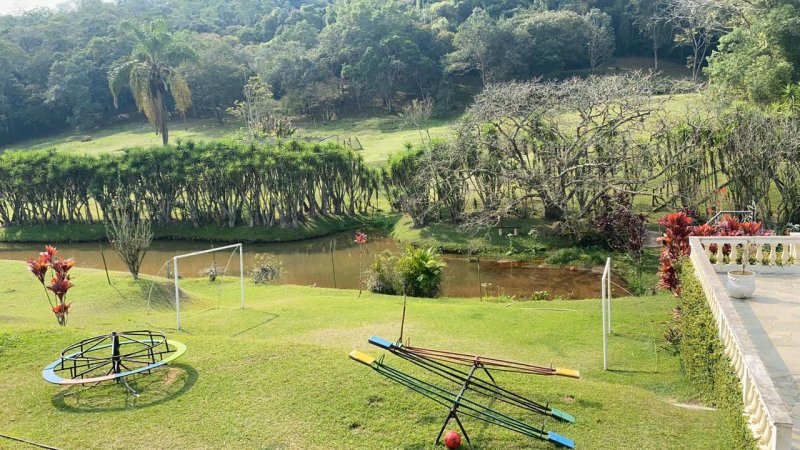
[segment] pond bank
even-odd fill
[[[154,239],[159,240],[210,241],[218,243],[234,243],[238,242],[259,243],[293,242],[322,237],[341,232],[365,228],[384,228],[390,225],[391,215],[376,214],[348,217],[322,217],[304,222],[299,228],[285,229],[277,227],[251,227],[247,226],[225,227],[211,225],[195,228],[189,225],[178,225],[163,227],[153,227]],[[68,224],[54,225],[44,225],[17,227],[0,227],[0,242],[13,243],[88,242],[106,241],[106,232],[103,224]]]

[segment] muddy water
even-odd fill
[[[446,255],[444,295],[455,297],[480,297],[482,285],[484,296],[514,296],[518,298],[530,298],[536,291],[548,291],[550,298],[559,297],[575,299],[600,297],[600,274],[589,271],[538,267],[538,264],[483,260],[479,262],[458,256]],[[274,244],[244,244],[244,264],[246,269],[252,266],[256,253],[269,252],[277,255],[286,271],[280,283],[323,287],[358,288],[359,247],[352,242],[352,236],[348,234],[298,242]],[[173,256],[211,248],[211,242],[165,241],[154,241],[143,263],[141,273],[165,276],[165,265]],[[103,262],[98,243],[56,243],[63,257],[75,257],[79,266],[102,269]],[[403,248],[390,238],[376,238],[371,234],[369,243],[363,246],[362,265],[366,269],[375,256],[384,250],[399,251]],[[24,260],[40,251],[43,246],[38,244],[0,244],[0,259]],[[211,253],[179,260],[179,273],[180,277],[197,277],[201,270],[212,264]],[[228,274],[238,274],[239,266],[238,254],[234,255],[227,251],[214,252],[216,263],[221,269],[228,265]],[[121,260],[105,245],[104,254],[109,270],[127,271]],[[333,244],[333,259],[330,251]]]

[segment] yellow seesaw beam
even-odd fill
[[[580,373],[578,370],[562,368],[555,368],[555,375],[573,378],[579,379],[580,377]]]
[[[370,355],[357,350],[350,351],[349,357],[354,360],[368,366],[372,366],[376,360]]]

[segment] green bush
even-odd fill
[[[556,250],[550,253],[545,260],[549,264],[559,266],[567,266],[572,265],[584,267],[600,266],[605,263],[604,252],[588,251],[582,248],[570,247]]]
[[[399,257],[388,250],[380,254],[370,268],[366,276],[367,288],[372,292],[395,295],[400,294],[405,291],[407,295],[417,297],[436,297],[440,294],[445,264],[439,252],[432,248],[415,249],[409,246],[405,254]]]
[[[366,274],[366,286],[369,291],[377,293],[395,295],[402,290],[402,284],[397,269],[398,256],[389,251],[384,251],[378,255]]]
[[[680,337],[680,352],[683,365],[688,377],[699,390],[702,400],[712,404],[724,411],[729,428],[735,431],[731,434],[733,440],[728,448],[747,449],[755,448],[755,442],[743,415],[742,388],[729,359],[724,353],[724,348],[718,337],[717,325],[706,300],[704,291],[694,274],[693,268],[686,259],[679,264],[678,270],[681,284],[681,316],[679,321]]]
[[[407,295],[418,297],[438,297],[441,291],[441,287],[443,278],[443,270],[446,264],[443,261],[439,252],[432,248],[413,249],[412,247],[408,247],[406,254],[397,262],[397,272],[404,287]]]

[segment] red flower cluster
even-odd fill
[[[46,287],[46,288],[54,293],[59,300],[59,302],[63,302],[63,300],[69,289],[75,285],[70,281],[70,280],[68,275],[59,273],[56,273],[56,277],[52,278],[50,285]]]
[[[680,289],[678,277],[675,264],[680,258],[689,254],[690,250],[688,237],[692,234],[692,226],[693,218],[684,212],[679,212],[666,215],[657,222],[666,228],[665,233],[657,240],[663,245],[659,261],[660,261],[659,272],[661,276],[659,287],[663,289],[669,289],[676,295],[680,295]]]
[[[70,310],[71,303],[66,303],[65,298],[68,291],[73,285],[70,279],[69,271],[75,264],[74,258],[62,259],[57,256],[58,250],[54,247],[47,245],[44,252],[41,252],[36,260],[29,258],[27,262],[28,269],[39,281],[45,287],[45,292],[52,291],[57,299],[55,306],[50,302],[52,309],[60,325],[66,324],[66,316]],[[44,284],[47,273],[51,268],[53,272],[53,277],[48,285]],[[47,299],[50,300],[49,294]]]
[[[44,282],[45,276],[49,268],[49,261],[44,256],[40,255],[36,260],[29,258],[27,262],[28,267],[30,272],[43,284]]]
[[[66,276],[70,269],[75,265],[75,261],[72,257],[68,259],[58,259],[51,262],[51,266],[54,271],[58,274]]]
[[[755,236],[771,234],[771,231],[764,230],[761,222],[740,222],[737,218],[730,216],[723,217],[716,226],[708,224],[692,226],[693,218],[684,212],[680,212],[666,215],[657,222],[665,228],[665,233],[657,240],[663,245],[661,254],[659,271],[661,278],[658,286],[663,289],[669,289],[676,295],[680,295],[680,285],[674,265],[681,257],[690,255],[689,236]],[[731,251],[730,244],[725,244],[722,250],[724,255],[729,255]],[[715,243],[708,248],[713,254],[718,249]]]
[[[56,315],[61,316],[67,314],[71,306],[71,303],[59,303],[52,308],[52,310]]]
[[[367,235],[362,232],[357,232],[355,236],[355,238],[354,242],[360,245],[366,244],[367,242]]]

